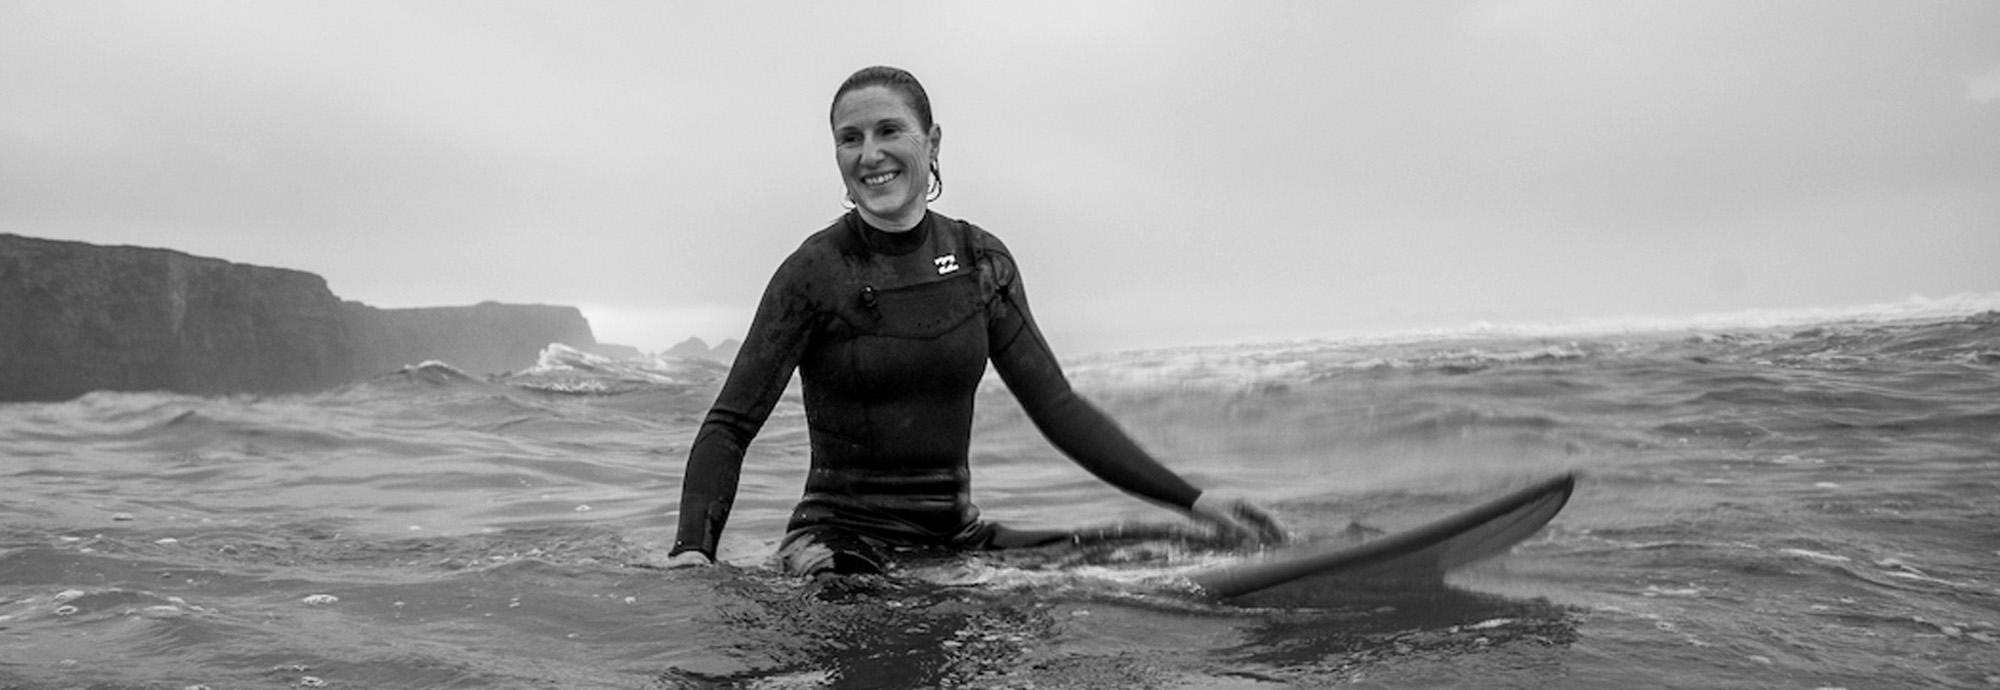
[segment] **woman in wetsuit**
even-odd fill
[[[1189,513],[1227,539],[1252,543],[1282,542],[1286,532],[1270,514],[1246,500],[1198,490],[1143,451],[1101,411],[1073,392],[1031,316],[1015,261],[1001,241],[974,225],[927,210],[943,185],[937,161],[941,136],[923,88],[909,72],[872,66],[853,74],[836,92],[830,115],[838,167],[853,210],[810,237],[781,265],[767,287],[741,349],[690,450],[681,498],[678,534],[667,565],[711,564],[736,492],[745,450],[778,401],[795,369],[801,374],[811,450],[811,469],[777,558],[783,568],[796,574],[881,571],[890,553],[900,549],[988,549],[1037,546],[1071,538],[1068,532],[1014,530],[981,519],[970,498],[969,443],[976,389],[989,361],[1044,436],[1084,468],[1122,490]]]

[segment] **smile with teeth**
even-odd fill
[[[865,185],[872,186],[879,186],[887,183],[897,177],[900,173],[897,171],[891,171],[863,177],[860,179]]]

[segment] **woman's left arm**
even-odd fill
[[[984,262],[994,289],[989,307],[989,353],[997,371],[1040,431],[1059,449],[1092,474],[1125,491],[1185,511],[1242,539],[1272,543],[1283,542],[1287,537],[1284,528],[1264,510],[1244,500],[1203,493],[1142,449],[1107,415],[1073,390],[1034,320],[1012,258],[1003,251],[989,252]]]

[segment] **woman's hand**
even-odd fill
[[[1276,517],[1247,499],[1226,492],[1204,491],[1196,500],[1191,508],[1193,517],[1214,527],[1221,536],[1239,543],[1261,546],[1272,546],[1284,544],[1290,539],[1289,533]]]

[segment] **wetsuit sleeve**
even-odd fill
[[[1188,509],[1201,492],[1143,450],[1101,410],[1073,391],[1032,317],[1022,286],[1010,255],[995,251],[987,257],[987,268],[992,271],[995,291],[989,314],[990,353],[995,368],[1040,431],[1057,447],[1086,470],[1121,490],[1177,508]]]
[[[794,372],[813,325],[811,303],[802,289],[801,275],[811,263],[796,253],[776,272],[761,299],[752,324],[729,371],[725,383],[699,429],[689,452],[682,489],[677,537],[669,556],[697,550],[715,560],[719,539],[736,497],[745,451],[781,397]]]

